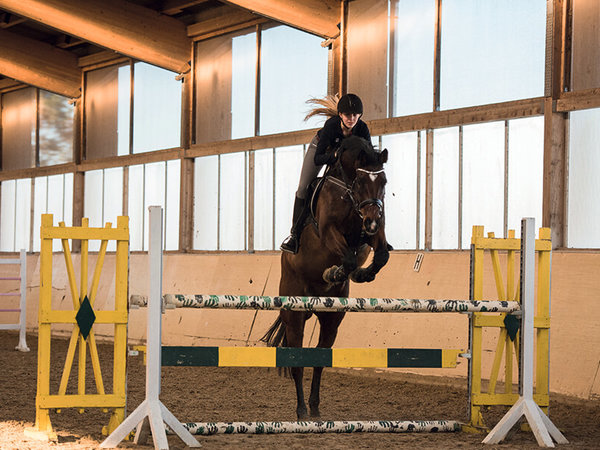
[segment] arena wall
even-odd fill
[[[600,399],[600,324],[595,315],[600,289],[600,253],[580,251],[554,251],[552,265],[552,296],[550,386],[551,391],[589,399]],[[280,270],[278,252],[263,253],[199,254],[166,254],[164,260],[163,291],[167,293],[210,294],[277,295]],[[336,347],[466,348],[468,337],[468,316],[459,314],[391,313],[348,314],[340,328]],[[443,251],[425,252],[420,270],[416,273],[413,268],[417,252],[392,252],[389,262],[373,283],[351,286],[350,296],[434,299],[467,299],[469,295],[469,251]],[[273,311],[198,310],[180,309],[167,311],[163,321],[163,343],[170,345],[264,345],[258,341],[278,314]],[[72,309],[72,302],[63,255],[56,253],[53,262],[53,309]],[[36,330],[39,289],[39,255],[29,255],[28,260],[28,332]],[[148,294],[148,263],[146,254],[130,254],[130,294]],[[97,309],[111,309],[114,292],[114,254],[106,257],[96,303]],[[131,309],[128,338],[131,344],[144,342],[146,329],[146,309]],[[467,361],[461,357],[458,369],[418,369],[402,370],[422,375],[467,377]],[[488,329],[484,335],[484,376],[490,373],[498,329]],[[497,299],[491,266],[486,260],[484,298]],[[318,336],[315,320],[311,319],[306,327],[305,344],[314,345]],[[96,325],[95,332],[98,338],[111,339],[113,329],[107,325]],[[54,325],[53,333],[65,335],[71,331],[68,326]],[[90,274],[95,266],[95,256],[90,256]],[[73,255],[75,267],[78,268],[78,255]]]

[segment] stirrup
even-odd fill
[[[298,253],[299,245],[299,241],[297,236],[293,234],[292,234],[286,238],[283,242],[280,247],[281,250],[284,251],[294,254]]]

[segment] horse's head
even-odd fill
[[[383,164],[387,162],[388,156],[387,148],[380,152],[376,151],[370,142],[360,137],[350,136],[342,141],[339,151],[339,159],[342,178],[350,187],[350,196],[356,212],[362,220],[363,230],[369,235],[375,235],[384,224],[384,208],[383,204],[386,180]]]

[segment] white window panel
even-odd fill
[[[441,77],[441,110],[541,96],[544,92],[546,18],[546,0],[500,0],[492,1],[470,0],[443,0],[442,16]]]
[[[394,60],[394,117],[433,111],[433,60],[436,13],[435,0],[403,0],[398,3],[396,18],[395,35],[396,40]]]
[[[14,251],[15,221],[16,193],[16,180],[6,180],[1,183],[1,193],[2,195],[1,210],[0,250],[9,252]]]
[[[303,146],[291,146],[276,149],[275,154],[275,219],[275,246],[279,249],[279,245],[289,234],[292,223],[293,206],[303,160]]]
[[[144,63],[136,63],[134,67],[134,118],[133,131],[134,135],[133,152],[137,153],[176,147],[180,147],[181,107],[181,81],[175,80],[176,73]]]
[[[600,108],[570,112],[568,188],[569,195],[568,202],[568,247],[575,248],[600,248],[600,228],[598,224],[600,220],[600,205],[597,199],[600,191],[600,180],[598,176],[600,169],[600,153],[599,149],[600,135],[600,130],[598,126],[600,122]]]
[[[167,166],[166,191],[165,224],[165,250],[178,250],[179,246],[180,203],[180,179],[181,165],[180,160],[166,161]]]
[[[117,142],[117,152],[119,156],[129,154],[130,140],[130,112],[131,108],[130,99],[131,75],[131,70],[129,65],[118,67],[118,95],[117,118],[118,135]]]
[[[274,153],[273,149],[255,151],[254,201],[254,250],[273,250],[274,243],[273,242],[273,157]]]
[[[216,250],[218,237],[218,205],[219,199],[218,183],[219,163],[218,156],[214,155],[195,159],[194,183],[194,229],[193,248],[199,250]]]
[[[220,154],[219,217],[219,250],[245,250],[245,219],[246,204],[245,200],[246,186],[245,180],[246,168],[246,161],[244,153]]]
[[[494,232],[496,236],[502,236],[504,232],[504,207],[505,127],[503,121],[483,124],[464,126],[463,131],[463,199],[462,237],[462,248],[469,248],[473,225],[483,225],[487,231]]]
[[[85,173],[84,211],[84,217],[88,218],[90,227],[103,227],[103,207],[104,203],[103,198],[103,186],[104,182],[103,171],[101,168],[100,170],[89,171]],[[94,240],[89,242],[88,249],[90,251],[98,251],[100,246],[100,241]]]
[[[135,251],[139,251],[143,250],[143,240],[144,220],[146,216],[144,209],[144,165],[129,166],[128,197],[128,207],[130,234],[130,250]]]
[[[417,178],[418,132],[412,132],[402,134],[383,136],[383,147],[388,149],[389,155],[385,169],[387,180],[385,198],[386,238],[395,249],[416,249],[417,195]]]
[[[534,217],[539,228],[542,223],[543,177],[543,155],[544,133],[544,117],[533,117],[513,120],[509,121],[509,140],[508,203],[508,217],[507,228],[515,230],[516,237],[520,237],[521,219],[525,217]]]
[[[164,211],[165,205],[165,183],[166,179],[165,166],[165,162],[149,163],[145,165],[144,178],[144,243],[143,249],[148,250],[149,234],[149,206],[161,206]]]
[[[117,168],[104,169],[104,183],[103,190],[104,194],[103,205],[103,219],[100,226],[104,226],[107,222],[111,223],[113,228],[117,226],[117,217],[123,215],[123,167],[115,167]],[[116,251],[116,240],[109,240],[107,248],[108,251]]]
[[[432,236],[432,248],[437,249],[456,249],[458,245],[458,213],[459,191],[459,136],[458,127],[434,130],[433,165]]]
[[[18,251],[21,249],[29,249],[30,245],[31,202],[31,179],[20,179],[16,181],[16,203],[15,220],[16,227],[15,232],[14,251]]]
[[[317,117],[304,123],[304,118],[309,109],[305,102],[311,98],[321,98],[327,94],[328,50],[321,47],[322,38],[285,26],[279,26],[262,31],[261,60],[260,116],[260,134],[264,135],[316,127]]]
[[[256,32],[232,38],[232,103],[231,107],[232,117],[232,128],[231,133],[232,139],[254,136],[255,131],[254,129],[256,78],[256,55],[257,53]]]
[[[40,231],[41,225],[41,216],[47,212],[47,177],[39,177],[34,179],[34,215],[33,252],[39,252],[41,248],[40,234],[36,230]],[[54,217],[54,224],[56,225],[57,221]]]

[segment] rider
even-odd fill
[[[308,213],[307,190],[309,185],[316,177],[324,164],[333,165],[337,159],[336,151],[339,147],[342,139],[351,135],[355,135],[370,141],[370,132],[368,126],[361,119],[363,112],[363,105],[361,100],[357,95],[349,93],[342,96],[337,103],[337,115],[329,118],[318,132],[311,142],[304,158],[298,187],[295,198],[291,233],[280,246],[281,250],[296,254],[299,247],[299,236]]]

